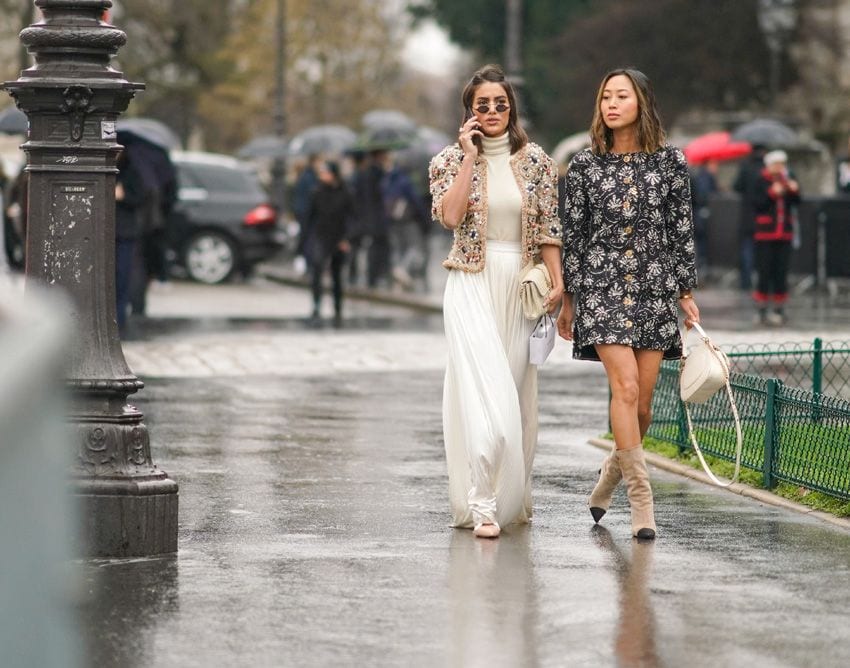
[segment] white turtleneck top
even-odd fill
[[[507,132],[499,137],[482,137],[483,156],[487,163],[487,197],[488,207],[487,238],[492,240],[517,242],[521,241],[521,217],[522,197],[515,177],[510,165],[510,145],[509,136]]]

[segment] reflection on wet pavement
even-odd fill
[[[653,470],[659,538],[653,545],[631,540],[626,493],[619,489],[602,528],[594,529],[584,503],[604,453],[586,445],[587,437],[604,431],[605,388],[594,365],[561,365],[541,371],[541,437],[535,472],[535,515],[532,525],[507,527],[498,541],[478,541],[467,531],[450,529],[440,417],[442,370],[322,374],[309,377],[150,378],[138,404],[147,416],[158,463],[181,484],[180,553],[173,559],[87,562],[82,566],[92,593],[79,618],[95,666],[672,666],[850,666],[846,627],[850,603],[850,535],[812,520]]]

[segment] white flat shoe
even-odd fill
[[[483,523],[475,526],[473,532],[476,537],[483,538],[498,538],[500,534],[500,528],[498,524],[492,523]]]

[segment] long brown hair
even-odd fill
[[[596,103],[590,133],[593,153],[603,155],[609,152],[613,144],[613,131],[605,125],[601,111],[601,103],[604,90],[608,82],[612,77],[620,75],[626,76],[632,83],[638,102],[637,139],[642,151],[649,153],[659,150],[664,145],[666,137],[657,108],[655,97],[649,78],[637,69],[623,68],[609,71],[604,77],[597,92]]]
[[[507,130],[509,135],[511,154],[515,153],[526,145],[529,140],[526,133],[519,124],[517,97],[513,86],[509,83],[503,70],[498,64],[487,64],[474,73],[462,92],[462,101],[464,112],[462,124],[470,118],[476,89],[482,84],[489,82],[500,84],[505,91],[510,108]],[[481,142],[480,137],[474,136],[474,142],[481,150]]]

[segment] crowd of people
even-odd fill
[[[343,285],[344,278],[350,284],[389,289],[397,285],[405,288],[428,287],[427,274],[431,221],[426,198],[417,191],[408,173],[394,163],[392,150],[376,147],[370,150],[350,153],[352,167],[346,179],[341,163],[316,155],[310,156],[298,175],[293,189],[292,211],[300,227],[297,253],[312,278],[314,308],[311,320],[320,322],[323,275],[330,268],[333,287],[334,323],[341,324]]]

